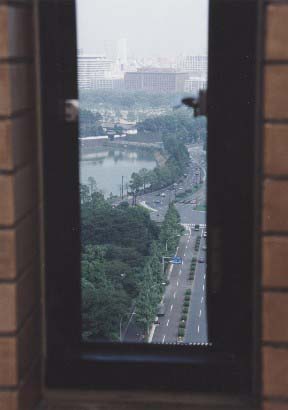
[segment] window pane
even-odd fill
[[[145,0],[145,2],[109,0],[77,0],[78,46],[78,82],[80,101],[80,127],[79,131],[82,263],[82,335],[84,341],[106,341],[158,343],[207,343],[206,292],[206,160],[207,129],[205,116],[194,116],[193,109],[180,103],[184,97],[198,97],[198,91],[207,89],[207,70],[208,0]]]

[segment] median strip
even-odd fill
[[[178,329],[178,340],[179,342],[183,342],[185,334],[186,325],[187,321],[189,308],[191,296],[191,292],[192,293],[191,289],[187,289],[185,292],[184,300],[182,309],[182,313]]]

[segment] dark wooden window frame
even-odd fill
[[[256,100],[258,79],[256,75],[259,57],[258,40],[259,9],[257,0],[210,0],[209,43],[208,138],[208,260],[207,285],[209,336],[212,346],[203,346],[120,344],[81,344],[80,247],[80,224],[78,174],[78,123],[65,120],[65,101],[78,99],[75,9],[75,0],[41,0],[39,8],[40,28],[42,102],[44,187],[46,302],[46,326],[47,334],[46,383],[48,387],[56,387],[169,389],[210,392],[254,394],[258,389],[254,370],[259,366],[258,355],[254,348],[255,336],[259,333],[255,323],[260,309],[252,302],[259,289],[258,283],[253,279],[259,262],[259,237],[254,233],[259,231],[260,187],[259,162],[260,144],[255,131],[259,112]]]

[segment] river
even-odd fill
[[[96,181],[97,189],[102,191],[107,198],[112,191],[112,195],[120,195],[120,189],[122,177],[124,177],[124,194],[126,191],[126,184],[129,182],[132,172],[138,172],[141,168],[152,169],[157,165],[154,157],[151,152],[132,151],[107,148],[100,148],[96,150],[98,151],[81,153],[80,162],[80,182],[84,184],[88,184],[88,178],[93,177]]]

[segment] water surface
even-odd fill
[[[126,186],[129,182],[132,173],[138,171],[143,168],[150,170],[156,166],[156,162],[152,153],[148,152],[118,150],[120,149],[100,148],[90,152],[81,153],[80,166],[80,182],[84,184],[88,184],[88,178],[92,177],[96,180],[97,188],[102,191],[107,198],[111,193],[114,195],[120,195],[120,188],[122,180],[122,175],[124,178],[124,194],[126,191]]]

